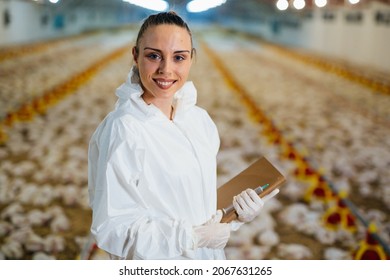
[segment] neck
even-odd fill
[[[164,115],[169,119],[171,120],[173,116],[173,112],[172,99],[148,98],[148,96],[144,94],[143,93],[142,97],[146,104],[152,104],[161,110]]]

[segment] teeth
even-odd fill
[[[164,86],[168,86],[172,84],[174,82],[165,82],[157,81],[158,84]]]

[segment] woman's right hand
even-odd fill
[[[226,223],[220,223],[223,215],[221,210],[218,210],[216,214],[208,221],[204,224],[200,226],[193,227],[195,237],[196,241],[196,247],[200,248],[201,247],[205,247],[215,249],[223,249],[226,245],[230,236],[230,225]]]

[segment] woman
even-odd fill
[[[96,130],[90,141],[89,156],[89,180],[90,204],[93,211],[93,220],[91,230],[100,248],[106,251],[115,259],[225,259],[224,249],[232,229],[237,229],[241,223],[250,221],[258,214],[264,203],[254,192],[244,192],[237,197],[234,204],[240,220],[229,224],[220,223],[221,211],[216,212],[216,157],[219,147],[219,138],[216,126],[210,118],[206,111],[196,106],[196,90],[192,82],[187,81],[194,54],[191,32],[186,23],[174,12],[165,12],[150,16],[145,20],[139,32],[135,46],[132,51],[135,64],[129,74],[127,81],[117,89],[118,102],[114,111],[109,114]]]

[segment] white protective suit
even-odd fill
[[[132,70],[126,82],[117,89],[118,100],[114,111],[109,114],[99,126],[91,138],[89,149],[89,183],[90,205],[93,210],[93,219],[91,229],[98,246],[116,258],[125,259],[225,259],[224,251],[220,249],[196,248],[193,230],[193,226],[204,224],[216,213],[216,157],[220,144],[217,128],[205,110],[196,106],[196,90],[191,81],[187,83],[174,95],[174,118],[171,122],[155,105],[147,105],[141,97],[143,91],[138,83],[132,83]]]

